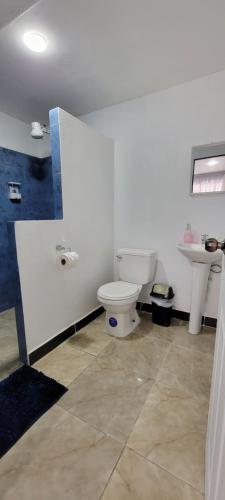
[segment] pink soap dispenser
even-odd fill
[[[191,229],[191,225],[189,224],[188,223],[185,231],[184,234],[184,243],[193,243],[193,235]]]

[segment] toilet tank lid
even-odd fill
[[[156,251],[151,249],[138,249],[126,248],[122,248],[117,251],[117,255],[130,255],[145,256],[149,256],[156,255]]]

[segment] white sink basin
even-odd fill
[[[204,247],[205,246],[200,244],[194,243],[179,243],[181,244],[177,244],[177,248],[182,254],[188,258],[193,262],[204,263],[208,264],[217,263],[221,261],[223,253],[222,250],[217,250],[214,252],[207,252]]]

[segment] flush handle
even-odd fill
[[[205,245],[205,250],[209,252],[214,252],[218,249],[221,249],[225,254],[225,240],[224,240],[220,242],[216,239],[214,238],[210,238],[206,240]]]

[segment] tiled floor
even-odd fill
[[[19,356],[16,325],[14,309],[10,309],[1,313],[0,314],[0,381],[6,377],[17,368],[22,364],[19,361]]]
[[[149,314],[143,314],[141,323],[134,334],[125,339],[113,339],[104,333],[104,317],[99,318],[38,362],[34,366],[67,385],[69,390],[58,403],[39,420],[2,459],[0,467],[0,496],[1,500],[171,500],[203,500],[204,478],[204,450],[207,421],[208,402],[215,335],[215,330],[206,327],[198,337],[187,334],[187,323],[176,321],[168,328],[162,328],[152,324]]]

